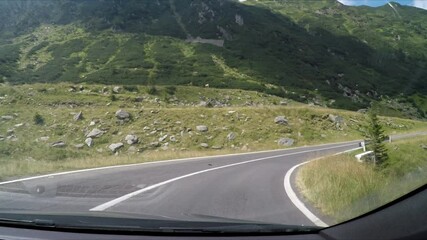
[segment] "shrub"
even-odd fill
[[[43,117],[38,113],[36,113],[33,118],[34,123],[37,125],[44,125],[45,121]]]
[[[130,92],[139,92],[139,90],[137,86],[133,85],[127,85],[123,86],[123,89]]]
[[[170,86],[166,87],[166,93],[170,95],[174,95],[176,92],[177,88],[174,86]]]
[[[158,91],[156,87],[154,86],[149,86],[147,92],[148,94],[153,95],[157,94]]]

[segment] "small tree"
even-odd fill
[[[384,141],[386,140],[386,135],[385,137],[383,129],[379,121],[376,113],[374,109],[370,109],[367,114],[367,125],[364,132],[365,137],[370,141],[368,148],[374,152],[374,163],[378,165],[383,165],[387,162],[388,158],[387,150],[385,147]]]

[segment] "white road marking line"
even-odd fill
[[[226,168],[260,161],[264,160],[269,159],[288,156],[312,152],[328,150],[332,149],[345,147],[353,145],[354,143],[349,144],[331,147],[327,148],[323,148],[311,150],[302,151],[293,153],[284,154],[250,160],[222,166],[195,172],[174,178],[161,182],[139,190],[130,193],[102,204],[90,209],[90,211],[103,211],[114,206],[131,198],[135,196],[148,191],[170,183],[187,178],[204,173]]]
[[[264,153],[293,150],[300,148],[315,147],[333,145],[340,144],[353,143],[357,141],[347,141],[349,142],[334,143],[324,144],[312,146],[303,146],[299,147],[282,149],[272,150],[259,151],[246,153],[239,153],[218,155],[206,156],[201,157],[185,158],[168,160],[164,160],[149,162],[130,164],[110,166],[94,168],[90,168],[86,169],[70,171],[48,174],[25,178],[12,180],[3,182],[0,182],[0,185],[5,185],[7,184],[33,180],[58,176],[71,174],[88,172],[95,171],[106,170],[111,169],[128,167],[145,165],[154,164],[159,164],[166,163],[183,161],[200,160],[212,158],[221,158],[233,156],[241,156],[262,153]]]
[[[312,161],[316,160],[317,159],[313,159],[299,164],[293,167],[289,170],[287,172],[284,179],[284,185],[285,191],[287,195],[295,206],[311,221],[316,225],[322,227],[328,227],[328,225],[310,211],[300,199],[298,198],[291,185],[291,181],[290,181],[292,173],[299,167]],[[360,149],[360,147],[356,148],[334,154],[335,155],[337,155],[353,151]]]

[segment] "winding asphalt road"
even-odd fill
[[[97,169],[57,174],[0,183],[0,211],[21,210],[32,211],[72,213],[76,212],[99,211],[127,213],[160,216],[175,219],[189,219],[205,216],[296,225],[316,225],[293,204],[284,188],[284,176],[293,166],[315,158],[357,148],[358,141],[253,153],[167,161]]]

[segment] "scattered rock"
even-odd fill
[[[176,142],[177,141],[175,136],[170,136],[169,140],[172,142]]]
[[[160,143],[158,142],[152,142],[149,144],[150,146],[155,148],[160,146]]]
[[[0,135],[0,141],[4,141],[5,140],[5,136]]]
[[[44,137],[40,137],[39,139],[40,141],[44,141],[44,142],[48,141],[50,137],[46,136]]]
[[[80,149],[84,148],[84,144],[75,144],[74,147],[78,149]]]
[[[116,118],[117,118],[121,120],[129,119],[130,117],[130,113],[127,112],[121,109],[119,109],[115,114]]]
[[[426,144],[422,144],[419,146],[425,150],[427,150],[427,145]]]
[[[127,144],[132,145],[138,143],[138,137],[135,135],[130,135],[132,134],[128,135],[125,138],[125,142],[126,140]]]
[[[138,149],[134,146],[130,146],[127,151],[130,153],[134,153],[138,152]]]
[[[94,129],[85,136],[88,138],[94,138],[102,136],[104,133],[105,132],[100,130],[96,128]]]
[[[208,148],[210,146],[206,143],[201,143],[200,146],[204,148]]]
[[[331,122],[334,123],[335,127],[338,129],[342,130],[342,128],[341,128],[344,123],[344,121],[343,117],[337,115],[329,114],[328,117]]]
[[[75,115],[73,119],[74,119],[74,121],[82,120],[83,118],[83,114],[81,111]]]
[[[115,86],[113,89],[113,93],[116,93],[117,94],[121,92],[122,90],[122,88],[118,86]]]
[[[13,116],[7,115],[5,115],[3,116],[0,117],[2,120],[12,120],[15,118]]]
[[[167,134],[163,136],[158,139],[160,141],[158,142],[162,142],[165,141],[168,136]]]
[[[18,128],[24,126],[24,123],[18,123],[20,124],[16,124],[13,126]]]
[[[279,145],[288,147],[293,145],[294,143],[294,139],[288,138],[282,138],[278,140],[278,143]]]
[[[215,146],[210,147],[215,150],[219,150],[223,148],[222,146],[217,145]]]
[[[6,133],[8,137],[9,136],[10,136],[14,134],[15,133],[15,129],[8,129]]]
[[[162,146],[162,150],[168,150],[169,148],[169,143],[167,142],[163,144],[165,145]]]
[[[14,135],[9,135],[11,136],[7,136],[6,139],[6,140],[14,142],[18,141],[18,138]]]
[[[93,139],[89,137],[89,139],[88,137],[85,141],[85,143],[88,147],[92,147],[94,142],[93,143]]]
[[[59,142],[55,142],[51,144],[52,147],[61,148],[65,147],[66,146],[65,142],[61,141],[57,141]]]
[[[288,119],[287,119],[283,116],[277,116],[274,120],[275,123],[278,124],[287,125],[288,123]]]
[[[208,107],[208,102],[204,101],[201,101],[198,105],[198,106],[203,107]]]
[[[338,115],[329,114],[328,117],[331,122],[335,123],[342,124],[344,121],[343,117],[342,117]]]
[[[227,140],[230,141],[234,140],[236,137],[236,133],[232,132],[230,132],[227,136]]]
[[[135,97],[134,101],[137,102],[143,102],[144,98],[140,96],[136,96],[138,97]]]
[[[207,132],[208,131],[208,127],[204,125],[198,125],[200,126],[196,126],[196,130],[200,132]]]
[[[289,103],[287,101],[281,100],[279,104],[283,106],[285,106]]]
[[[109,145],[108,149],[109,148],[113,153],[116,153],[120,148],[124,147],[124,144],[122,143],[116,143]]]

